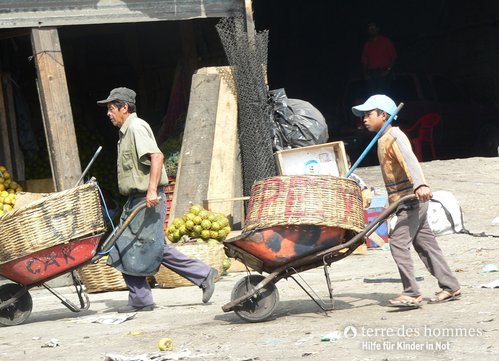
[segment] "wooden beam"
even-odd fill
[[[190,206],[190,202],[200,204],[207,197],[213,145],[218,97],[220,85],[220,78],[214,74],[194,74],[192,78],[192,84],[188,109],[179,160],[174,194],[171,206],[169,225],[175,217],[183,216]]]
[[[38,80],[39,92],[42,114],[56,192],[73,187],[81,175],[81,169],[73,120],[62,54],[57,29],[53,28],[32,28],[31,38]]]
[[[244,0],[245,4],[245,24],[249,47],[250,51],[256,51],[256,38],[257,34],[254,21],[253,15],[252,0]],[[265,83],[268,90],[268,80],[267,67],[262,65],[264,74]]]
[[[208,73],[217,74],[220,78],[220,84],[215,119],[214,139],[212,147],[212,154],[207,194],[207,199],[216,199],[230,197],[234,197],[239,194],[235,188],[235,174],[237,165],[236,161],[239,151],[239,145],[237,135],[237,101],[235,96],[219,72],[222,68],[211,67],[202,69]],[[226,215],[233,214],[234,205],[226,202],[219,204],[213,205],[210,210],[222,213]],[[230,67],[223,67],[227,74],[231,72]]]
[[[220,67],[201,68],[193,75],[190,98],[175,187],[175,191],[172,202],[169,223],[170,225],[174,218],[181,216],[189,207],[189,202],[201,204],[206,200],[229,199],[235,200],[242,195],[242,184],[238,181],[241,171],[237,133],[237,102],[235,96],[229,89],[219,72]],[[232,225],[241,223],[241,202],[217,202],[213,201],[210,207],[211,211],[223,213],[232,219]],[[226,67],[225,72],[231,71]]]
[[[255,41],[256,33],[253,16],[252,4],[252,0],[245,0],[245,11],[246,29],[248,37],[248,41],[249,41],[251,47],[255,47]]]
[[[16,111],[15,106],[15,102],[10,74],[4,73],[2,76],[2,82],[5,93],[5,100],[7,107],[7,114],[8,132],[11,151],[12,163],[12,167],[10,170],[14,179],[17,181],[24,181],[25,177],[24,158],[22,150],[19,143],[19,140]]]
[[[73,0],[69,1],[57,0],[3,0],[0,15],[0,28],[26,28],[53,27],[73,25],[107,24],[118,23],[139,23],[143,22],[187,20],[197,18],[212,18],[229,17],[243,12],[244,3],[240,0],[138,0],[131,1],[127,0]]]
[[[10,143],[7,118],[7,108],[5,102],[3,87],[0,82],[0,135],[1,139],[0,158],[0,165],[5,165],[10,172],[12,168],[12,160],[11,156]]]

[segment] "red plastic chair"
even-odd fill
[[[423,143],[428,143],[431,151],[432,159],[436,159],[436,154],[434,145],[433,140],[433,130],[436,125],[441,121],[441,115],[437,113],[432,112],[426,114],[420,118],[418,120],[412,127],[403,130],[409,137],[414,148],[414,151],[419,161],[423,161]],[[413,137],[410,136],[411,132],[417,132],[417,136]]]

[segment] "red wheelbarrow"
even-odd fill
[[[78,276],[74,271],[87,263],[96,262],[106,254],[138,212],[147,206],[145,202],[136,206],[127,219],[102,242],[103,233],[84,237],[35,252],[0,265],[0,275],[14,282],[0,286],[0,324],[7,326],[22,324],[30,316],[32,309],[32,298],[28,290],[36,286],[42,286],[52,293],[72,312],[78,312],[88,309],[90,305],[89,299]],[[50,280],[71,271],[73,283],[79,300],[79,306],[63,296],[45,283]]]
[[[415,200],[415,196],[411,195],[403,198],[388,207],[358,234],[340,228],[310,225],[286,226],[279,226],[256,230],[241,235],[224,241],[224,245],[227,256],[240,260],[246,267],[249,274],[236,283],[231,294],[231,301],[222,307],[224,312],[234,311],[241,319],[251,322],[259,322],[268,319],[276,308],[279,301],[279,294],[275,285],[280,279],[292,278],[304,291],[322,310],[326,312],[332,309],[333,301],[332,288],[328,270],[331,263],[336,262],[348,256],[359,246],[364,243],[366,238],[384,221],[404,203]],[[306,289],[294,276],[301,272],[315,268],[323,265],[330,301],[327,303],[321,300],[308,284]],[[250,268],[260,274],[251,274]],[[269,274],[263,277],[264,272]]]

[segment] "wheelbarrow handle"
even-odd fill
[[[398,210],[399,206],[407,202],[413,201],[417,199],[415,195],[408,195],[401,198],[390,205],[377,216],[372,222],[368,224],[360,234],[362,236],[368,237],[372,233],[375,231],[378,226],[390,216]]]
[[[94,256],[91,262],[95,263],[101,258],[113,247],[117,240],[122,234],[126,228],[139,212],[148,206],[145,200],[135,206],[135,207],[123,223],[118,226],[108,237],[102,244],[100,253]]]

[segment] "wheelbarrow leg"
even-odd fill
[[[76,275],[74,271],[71,274],[73,280],[73,284],[77,293],[80,304],[80,306],[78,306],[55,290],[51,287],[44,283],[41,285],[45,288],[61,301],[61,303],[67,307],[67,308],[73,312],[79,312],[83,310],[87,310],[90,305],[90,301],[88,295],[83,288],[83,284],[77,275]]]
[[[324,270],[324,274],[325,276],[328,289],[329,296],[331,304],[335,303],[334,302],[333,297],[333,289],[332,284],[329,273],[329,268],[328,270],[329,265],[326,263],[325,262],[323,266]],[[333,307],[334,309],[334,304]]]
[[[328,264],[324,264],[324,270],[326,274],[326,278],[328,283],[328,289],[330,298],[330,302],[326,302],[320,298],[310,285],[303,279],[297,270],[292,267],[288,268],[296,275],[301,279],[301,282],[296,279],[292,273],[286,276],[294,280],[297,284],[317,305],[320,309],[324,311],[325,315],[329,311],[334,310],[334,301],[332,293],[332,289],[331,285],[329,281],[329,274],[326,268]],[[307,290],[303,285],[304,283],[308,288]]]

